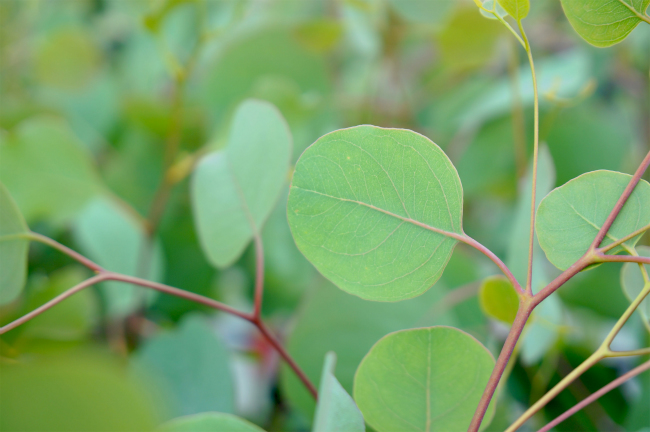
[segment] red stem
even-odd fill
[[[254,295],[254,302],[253,317],[257,318],[261,318],[261,312],[264,287],[264,253],[262,240],[260,234],[256,233],[254,238],[256,255],[256,275]]]
[[[538,432],[547,432],[586,406],[590,404],[605,394],[632,378],[649,369],[650,369],[650,360],[649,360],[618,378],[602,388],[571,408],[537,431]]]
[[[650,257],[639,256],[623,255],[608,255],[600,253],[595,253],[598,258],[598,262],[630,262],[639,263],[650,264]]]

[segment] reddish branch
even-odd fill
[[[63,245],[47,237],[32,233],[25,237],[45,243],[67,254],[97,273],[98,274],[71,288],[33,311],[0,328],[0,335],[5,333],[41,314],[64,300],[88,287],[100,282],[109,280],[123,282],[148,288],[185,299],[231,314],[247,321],[254,325],[292,369],[312,395],[317,399],[317,392],[316,388],[282,345],[272,334],[261,318],[261,307],[264,275],[263,250],[261,239],[257,236],[255,240],[257,256],[256,290],[254,308],[253,313],[246,313],[207,297],[163,284],[131,276],[111,272]]]

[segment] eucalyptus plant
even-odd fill
[[[511,327],[497,358],[473,336],[457,328],[442,325],[394,331],[376,341],[356,369],[352,395],[348,394],[335,377],[336,356],[331,352],[325,358],[319,390],[262,318],[265,259],[262,230],[278,200],[282,199],[292,154],[292,134],[278,109],[268,102],[250,98],[239,105],[234,115],[225,148],[175,163],[181,124],[173,124],[164,165],[167,171],[149,211],[147,229],[139,246],[148,252],[149,277],[136,277],[129,272],[110,271],[101,250],[88,251],[87,257],[48,237],[30,230],[7,188],[0,183],[0,303],[8,303],[19,296],[25,285],[29,242],[41,242],[69,256],[93,271],[94,275],[0,329],[1,335],[32,319],[92,285],[109,282],[136,286],[179,297],[229,314],[251,323],[277,352],[317,402],[313,431],[364,431],[367,425],[379,432],[404,431],[479,431],[489,424],[496,410],[498,388],[517,354],[520,341],[534,311],[576,274],[608,263],[623,262],[622,285],[631,302],[595,352],[518,417],[506,431],[515,431],[594,364],[607,358],[650,354],[650,348],[616,352],[611,343],[636,310],[649,330],[650,250],[636,245],[650,226],[650,184],[642,178],[650,163],[650,152],[641,160],[634,175],[604,170],[585,173],[552,190],[546,167],[548,151],[540,142],[538,85],[532,49],[523,23],[530,9],[529,0],[474,0],[481,14],[504,25],[528,56],[534,97],[532,160],[521,199],[523,217],[516,227],[526,233],[527,243],[515,246],[520,254],[507,263],[463,230],[463,187],[457,170],[443,150],[428,138],[411,130],[362,125],[333,131],[321,137],[303,152],[292,171],[287,206],[288,223],[297,247],[322,275],[346,293],[370,302],[401,302],[434,290],[459,242],[479,251],[503,273],[484,279],[478,295],[485,313]],[[191,176],[191,202],[196,230],[206,258],[217,268],[227,268],[240,258],[250,243],[254,244],[256,273],[253,310],[245,311],[207,297],[154,281],[158,257],[155,234],[173,185],[186,176]],[[575,31],[593,46],[606,47],[622,41],[640,22],[650,23],[647,11],[650,0],[561,0],[564,11]],[[254,432],[262,429],[240,418],[223,412],[178,417],[159,428],[168,432],[205,430]],[[606,392],[650,368],[648,360],[595,393],[540,430],[548,430]],[[83,242],[95,233],[91,225],[107,213],[122,211],[101,203],[89,210],[75,235]],[[174,59],[175,93],[179,95],[201,49],[199,44],[186,63]],[[547,282],[536,269],[541,253],[561,271],[560,275]],[[156,358],[160,345],[151,344],[139,354],[139,359]],[[170,344],[188,352],[199,345],[184,345],[172,336],[157,344]],[[191,332],[195,323],[187,321],[180,332]],[[211,345],[210,335],[203,333],[201,346]],[[123,313],[131,305],[116,305],[114,313]],[[398,308],[399,304],[386,304],[387,315]],[[182,110],[182,97],[175,96],[176,110]],[[116,232],[130,229],[126,221]],[[112,285],[103,285],[106,291],[117,289]],[[155,28],[155,15],[147,23]]]

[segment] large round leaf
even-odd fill
[[[431,431],[466,432],[495,363],[491,353],[471,336],[455,328],[439,326],[434,327],[400,331],[387,335],[375,344],[360,365],[355,376],[354,397],[367,423],[379,432],[406,431]],[[483,425],[489,424],[494,413],[494,403],[487,411]]]
[[[263,429],[239,417],[229,414],[214,412],[208,412],[194,415],[180,417],[172,420],[164,424],[158,428],[158,432],[263,432]]]
[[[424,136],[408,130],[379,128],[374,126],[359,126],[333,132],[322,137],[304,152],[296,166],[288,202],[288,220],[295,240],[299,248],[321,273],[345,291],[366,299],[380,301],[398,301],[421,295],[438,280],[451,255],[457,241],[440,231],[462,234],[462,187],[456,170],[442,150]]]
[[[577,261],[587,250],[631,179],[630,175],[609,171],[601,170],[584,174],[555,189],[543,199],[537,210],[536,229],[539,242],[550,262],[560,269],[565,270]],[[630,196],[601,244],[602,247],[611,243],[650,223],[650,185],[642,179]],[[627,247],[634,247],[640,235],[623,243]],[[608,253],[615,253],[621,251],[623,247],[617,247]]]
[[[192,203],[200,242],[209,260],[218,267],[227,267],[238,259],[255,234],[261,232],[261,228],[271,212],[281,193],[286,180],[291,152],[291,135],[284,119],[274,106],[266,102],[255,100],[247,100],[240,105],[235,115],[226,149],[209,155],[200,162],[194,173],[192,184]]]
[[[0,182],[0,305],[10,302],[16,298],[22,290],[25,284],[27,269],[27,256],[29,244],[28,240],[24,239],[14,238],[15,234],[27,233],[29,230],[17,206],[4,185]],[[2,240],[1,237],[9,236],[10,240]]]
[[[562,0],[561,2],[565,13],[575,31],[589,43],[599,47],[608,47],[621,41],[641,22],[644,13],[650,4],[650,0]]]

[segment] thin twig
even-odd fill
[[[642,227],[622,238],[614,242],[603,247],[597,249],[598,252],[605,253],[618,246],[633,238],[646,231],[650,230],[650,224]]]
[[[597,262],[629,262],[646,264],[650,264],[650,257],[639,256],[625,255],[608,255],[596,252]]]
[[[264,250],[260,233],[256,233],[254,236],[255,249],[256,253],[256,274],[254,294],[254,302],[253,317],[260,318],[261,314],[264,286]]]
[[[650,360],[649,360],[618,378],[591,395],[555,419],[536,432],[547,432],[586,406],[590,404],[602,396],[620,385],[650,368]]]

